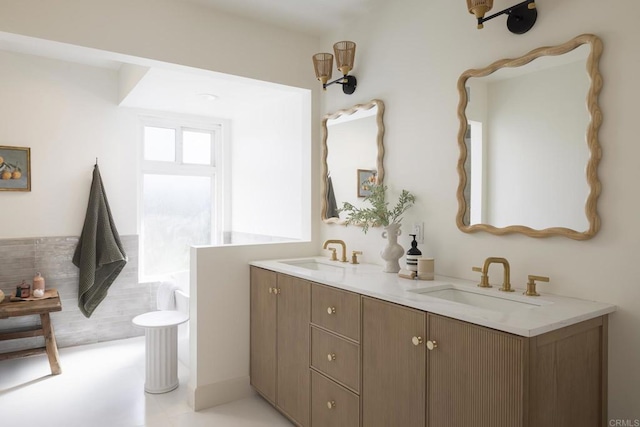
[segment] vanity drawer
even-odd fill
[[[312,284],[311,295],[312,293],[312,311],[311,318],[313,323],[359,342],[360,336],[360,295],[346,291],[340,290],[317,284]]]
[[[312,371],[311,412],[311,425],[314,427],[358,427],[360,423],[359,397],[353,393],[333,382],[317,372]]]
[[[338,381],[354,391],[358,393],[360,382],[360,356],[359,352],[360,346],[354,343],[315,327],[311,327],[311,366],[316,369]]]

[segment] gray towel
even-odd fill
[[[79,280],[78,307],[86,317],[90,317],[98,305],[107,295],[108,289],[124,267],[127,261],[127,257],[121,242],[112,217],[97,163],[95,164],[87,211],[84,224],[80,238],[73,257],[73,263],[80,269]]]
[[[331,177],[329,175],[327,178],[327,207],[326,218],[339,218],[339,211],[338,209]]]

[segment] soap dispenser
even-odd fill
[[[410,234],[413,238],[411,244],[411,248],[407,251],[406,258],[406,265],[407,269],[413,271],[417,272],[417,268],[418,260],[421,257],[422,253],[417,247],[416,234]]]

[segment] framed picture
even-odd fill
[[[31,191],[31,178],[30,155],[30,148],[22,147],[0,146],[0,191]]]
[[[371,195],[371,187],[376,181],[376,171],[372,170],[358,169],[357,172],[357,196],[361,198]]]

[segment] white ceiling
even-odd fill
[[[181,0],[200,4],[244,17],[315,35],[319,35],[338,28],[343,25],[364,14],[373,7],[379,0]]]
[[[215,73],[199,72],[192,72],[188,70],[175,70],[156,67],[149,69],[144,76],[119,105],[121,106],[224,119],[234,119],[244,111],[264,103],[271,103],[275,101],[289,99],[301,93],[301,89],[287,87],[249,79]],[[214,95],[216,99],[208,99],[207,94]]]

